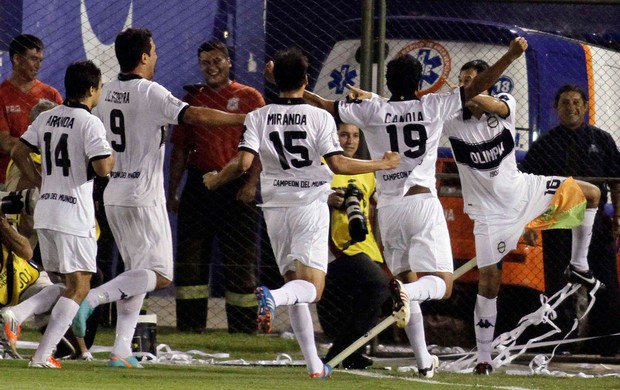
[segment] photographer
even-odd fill
[[[371,225],[371,203],[375,190],[375,178],[373,173],[358,175],[334,175],[332,186],[335,190],[328,198],[331,214],[330,241],[330,255],[325,288],[322,300],[317,305],[319,320],[326,336],[333,338],[333,344],[323,361],[329,361],[375,325],[381,316],[382,306],[389,298],[389,278],[379,264],[384,262],[374,237]],[[360,143],[360,132],[357,127],[347,124],[340,124],[338,130],[339,141],[346,157],[357,157],[358,148]],[[342,362],[343,368],[362,369],[372,365],[371,359],[358,350]]]

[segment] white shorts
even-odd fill
[[[308,205],[297,207],[283,207],[263,208],[264,216],[268,233],[279,269],[282,275],[289,271],[295,271],[295,260],[299,261],[306,266],[327,272],[328,245],[330,217],[329,208],[324,200],[316,200]]]
[[[152,270],[169,280],[173,280],[173,255],[171,230],[165,204],[149,207],[135,206],[124,206],[106,205],[105,208],[108,221],[116,243],[125,265],[125,270],[140,269],[147,269]]]
[[[423,272],[453,272],[453,260],[451,250],[449,234],[441,203],[437,197],[429,193],[407,196],[397,202],[380,208],[378,212],[378,218],[384,249],[384,257],[391,272],[396,275],[406,271]]]
[[[565,177],[551,176],[525,175],[527,186],[526,198],[521,201],[515,208],[506,209],[503,215],[486,216],[481,214],[469,215],[474,222],[474,230],[477,264],[479,268],[499,263],[511,250],[516,249],[519,239],[523,233],[525,225],[546,211],[551,202],[555,191],[566,178]]]
[[[37,232],[43,265],[44,269],[48,272],[54,272],[62,274],[67,274],[79,271],[96,273],[96,263],[97,245],[95,237],[83,237],[47,229],[37,229]]]

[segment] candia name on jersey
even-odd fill
[[[508,106],[509,114],[506,118],[496,115],[483,114],[479,119],[473,116],[467,111],[445,123],[444,130],[449,139],[457,165],[461,181],[464,201],[464,210],[468,213],[501,213],[508,208],[513,206],[522,198],[525,188],[523,174],[518,170],[515,155],[515,121],[516,101],[510,94],[501,94],[496,96]]]
[[[290,99],[282,98],[271,104],[249,113],[246,117],[243,135],[238,149],[259,155],[262,163],[261,182],[262,207],[286,207],[309,204],[320,197],[327,197],[330,191],[330,183],[333,175],[327,166],[321,163],[321,158],[343,153],[337,134],[334,120],[328,112],[306,104],[302,99]]]
[[[119,79],[108,82],[104,85],[99,103],[93,112],[102,120],[107,131],[108,138],[115,152],[115,166],[110,175],[110,181],[104,193],[104,204],[109,205],[132,206],[154,206],[165,202],[163,169],[165,149],[166,129],[169,124],[177,124],[179,114],[188,105],[172,95],[167,89],[155,82],[134,76],[119,75]]]
[[[41,165],[42,184],[40,198],[35,209],[34,220],[36,229],[48,229],[85,237],[95,237],[95,213],[92,195],[94,172],[90,166],[90,160],[110,156],[112,152],[103,125],[100,120],[89,112],[87,106],[66,102],[64,104],[42,113],[38,117],[22,136],[21,141],[33,148],[42,152]]]
[[[338,114],[342,122],[354,124],[363,130],[372,159],[380,159],[386,151],[399,152],[401,157],[400,166],[394,170],[376,172],[378,201],[378,208],[394,200],[401,199],[412,185],[426,186],[435,193],[435,178],[437,150],[443,123],[462,108],[462,88],[446,93],[424,95],[420,100],[388,101],[376,99],[352,103],[338,102]]]

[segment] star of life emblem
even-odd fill
[[[227,110],[230,111],[235,111],[239,110],[239,99],[238,97],[234,97],[230,99],[229,99],[227,103]]]

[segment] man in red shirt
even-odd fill
[[[0,86],[0,183],[4,183],[6,178],[6,170],[10,159],[9,154],[12,147],[26,130],[30,123],[29,114],[32,108],[42,99],[46,99],[58,104],[62,104],[62,97],[56,89],[36,79],[42,63],[44,45],[38,37],[32,35],[24,34],[15,37],[9,45],[9,54],[13,70],[11,74]]]
[[[225,127],[197,128],[186,125],[177,125],[172,136],[173,145],[167,205],[170,212],[178,212],[177,250],[175,270],[177,330],[201,332],[206,328],[207,315],[209,271],[213,256],[214,241],[217,237],[226,275],[226,307],[229,333],[253,333],[257,331],[256,321],[256,300],[254,294],[256,283],[256,230],[257,210],[245,202],[253,201],[256,185],[242,177],[217,190],[210,191],[203,185],[202,177],[204,173],[222,169],[236,154],[243,127]],[[183,88],[189,92],[183,100],[194,106],[203,106],[233,113],[247,113],[266,104],[258,90],[230,80],[231,59],[224,43],[214,40],[202,44],[198,49],[199,67],[207,84],[187,85]],[[179,200],[177,195],[184,170],[187,170],[187,181]]]

